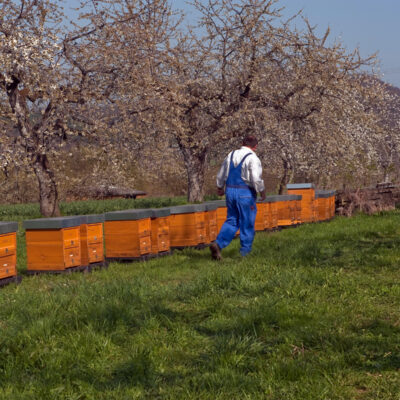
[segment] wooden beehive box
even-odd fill
[[[207,238],[206,232],[205,209],[205,204],[194,204],[192,205],[185,205],[173,207],[170,208],[171,212],[170,221],[170,242],[171,248],[195,247],[202,244],[206,244]]]
[[[295,219],[296,211],[296,198],[292,195],[279,195],[277,205],[278,211],[277,209],[278,215],[278,226],[284,227],[289,226],[296,224],[296,217]]]
[[[301,218],[302,204],[302,195],[290,195],[294,197],[295,211],[295,224],[301,224],[302,222]]]
[[[162,208],[158,209],[151,209],[151,244],[152,248],[151,253],[159,255],[166,254],[170,253],[170,208]]]
[[[316,190],[315,193],[315,207],[317,211],[317,221],[324,221],[329,219],[330,203],[329,199],[330,195],[327,191],[321,190]]]
[[[218,233],[217,213],[218,207],[219,207],[217,203],[213,202],[206,202],[208,203],[204,203],[205,207],[206,234],[206,243],[210,243],[215,241],[217,237]]]
[[[208,204],[215,204],[217,207],[216,211],[217,225],[217,236],[219,232],[227,217],[227,212],[226,201],[224,200],[214,200],[216,201],[212,201],[205,203]]]
[[[81,265],[104,265],[105,260],[104,255],[104,239],[103,230],[104,214],[95,214],[93,215],[87,215],[81,216],[80,234],[81,242]]]
[[[0,222],[0,285],[10,282],[17,278],[16,257],[17,250],[16,233],[18,229],[18,222]]]
[[[278,228],[278,207],[279,197],[281,196],[276,195],[274,196],[267,196],[265,202],[269,204],[268,214],[269,220],[268,229],[274,229]]]
[[[304,224],[304,222],[313,222],[317,220],[317,214],[315,206],[315,191],[313,183],[301,183],[299,184],[287,184],[287,190],[288,194],[300,195],[302,196],[301,205],[301,220]]]
[[[60,217],[56,218],[47,218],[23,221],[23,225],[26,230],[27,273],[48,272],[61,272],[67,270],[81,267],[80,217]]]
[[[272,220],[271,207],[271,203],[270,203],[267,198],[264,202],[264,213],[265,211],[264,218],[264,230],[271,230],[273,229]]]
[[[151,221],[152,209],[132,209],[105,213],[104,233],[106,253],[106,259],[115,260],[134,260],[143,259],[143,257],[150,254],[152,250],[151,239]]]
[[[255,223],[255,231],[263,231],[267,229],[268,221],[267,222],[268,214],[267,216],[268,203],[264,202],[258,201],[256,207],[257,205],[257,211]]]

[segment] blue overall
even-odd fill
[[[229,245],[240,228],[240,243],[241,245],[240,252],[243,257],[251,251],[255,233],[255,222],[257,210],[256,205],[256,198],[257,194],[255,190],[247,185],[241,177],[241,171],[243,162],[251,153],[247,154],[235,168],[232,160],[234,152],[232,152],[230,161],[229,174],[226,183],[226,190],[227,218],[222,227],[217,237],[216,242],[221,249]]]

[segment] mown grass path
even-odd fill
[[[111,264],[109,269],[87,274],[26,277],[20,286],[10,286],[0,291],[0,399],[105,399],[271,399],[275,400],[338,399],[400,399],[400,212],[393,212],[375,216],[357,216],[351,219],[338,218],[328,223],[306,225],[272,234],[258,232],[251,256],[243,259],[238,254],[238,240],[223,252],[224,259],[220,264],[210,260],[208,251],[187,250],[144,263]]]

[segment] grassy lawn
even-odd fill
[[[373,216],[360,215],[350,219],[338,218],[328,223],[305,225],[275,233],[257,233],[252,254],[243,260],[238,254],[239,242],[235,241],[223,252],[224,260],[219,263],[211,261],[207,250],[184,250],[171,256],[142,263],[111,264],[109,269],[86,274],[24,277],[23,235],[19,235],[20,246],[19,263],[24,280],[20,286],[11,285],[0,290],[0,399],[105,399],[270,399],[274,400],[341,399],[400,399],[400,211]],[[1,219],[22,219],[34,216],[33,211],[18,212],[11,208],[1,214]],[[82,213],[81,208],[72,206],[66,213]]]

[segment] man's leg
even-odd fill
[[[254,238],[255,234],[255,222],[257,210],[256,203],[256,197],[250,193],[243,193],[239,196],[237,205],[238,207],[239,213],[240,241],[241,245],[240,252],[242,256],[246,255],[251,251]]]
[[[231,188],[227,188],[226,194],[227,212],[227,218],[222,227],[217,237],[216,242],[220,249],[222,249],[229,245],[235,236],[239,228],[239,212],[237,204],[237,189]]]

